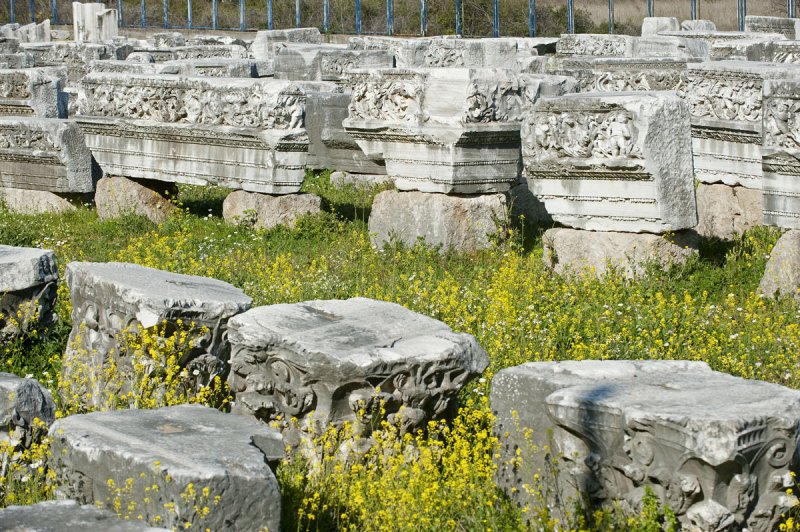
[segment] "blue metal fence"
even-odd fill
[[[219,23],[218,0],[212,0],[212,12],[211,29],[228,29],[244,31],[248,29],[246,21],[247,8],[244,0],[239,0],[238,27],[222,28]],[[194,24],[192,0],[186,0],[187,6],[186,26],[170,24],[168,0],[163,0],[163,27],[180,29],[185,28],[197,28]],[[492,36],[500,37],[500,11],[499,0],[492,0]],[[528,0],[528,34],[532,37],[536,36],[536,9],[535,0]],[[386,0],[386,35],[394,35],[394,0]],[[323,13],[322,26],[324,32],[331,32],[331,0],[321,0]],[[420,34],[424,36],[428,33],[428,7],[427,0],[420,0]],[[462,35],[463,27],[462,0],[455,0],[455,35]],[[739,30],[743,32],[748,0],[737,0],[737,17]],[[567,0],[567,33],[575,33],[574,0]],[[352,0],[354,4],[356,34],[362,34],[362,0]],[[138,26],[142,28],[162,26],[150,23],[147,18],[145,0],[141,0]],[[273,0],[266,0],[266,27],[274,30],[273,9]],[[614,33],[614,0],[608,0],[608,33]],[[57,4],[59,0],[49,0],[51,23],[56,24],[65,22],[59,21]],[[295,27],[301,27],[301,0],[295,0],[295,10],[294,23]],[[696,20],[700,17],[699,8],[699,0],[690,0],[691,19]],[[17,22],[15,0],[9,0],[9,22],[13,23]],[[37,22],[34,0],[28,0],[28,14],[30,22]],[[118,20],[120,27],[138,24],[123,24],[123,0],[117,0]],[[786,0],[787,17],[794,18],[796,11],[795,0]],[[646,0],[647,17],[656,16],[654,0]]]

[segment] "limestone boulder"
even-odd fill
[[[698,223],[696,230],[699,235],[706,237],[714,237],[729,240],[749,229],[763,224],[764,218],[762,212],[762,191],[738,186],[730,186],[722,184],[710,184],[700,183],[696,191],[698,215]]]
[[[769,297],[784,296],[793,297],[800,302],[800,230],[792,229],[783,234],[773,248],[766,266],[764,274],[759,285],[759,291]]]
[[[711,370],[705,363],[685,361],[575,361],[530,363],[497,372],[492,381],[491,404],[496,417],[495,433],[500,440],[498,483],[519,504],[532,503],[541,481],[557,487],[545,496],[552,505],[556,493],[565,502],[578,495],[591,506],[622,504],[624,508],[637,509],[646,486],[674,510],[683,529],[700,530],[744,529],[764,531],[773,530],[797,499],[786,491],[795,484],[789,468],[797,456],[800,392],[780,385],[738,378]],[[555,505],[556,514],[567,504]],[[552,465],[545,463],[549,456],[556,462]]]
[[[391,190],[379,193],[374,199],[369,220],[369,229],[373,243],[379,246],[394,239],[411,247],[420,239],[433,246],[441,246],[443,251],[449,248],[464,252],[469,252],[490,247],[493,241],[502,240],[508,227],[507,198],[506,194],[460,195],[451,195],[416,192],[404,192]]]
[[[429,420],[451,414],[459,390],[488,366],[488,356],[472,335],[454,332],[444,323],[416,313],[396,304],[362,298],[328,300],[257,307],[229,321],[229,337],[232,344],[231,371],[228,382],[235,396],[234,412],[254,416],[265,421],[277,420],[286,428],[289,418],[297,418],[301,429],[313,432],[325,429],[331,423],[341,427],[346,421],[353,425],[357,434],[368,435],[373,427],[372,417],[384,415],[390,420],[400,422],[402,430],[414,430],[425,426]]]
[[[554,228],[546,231],[543,236],[544,253],[543,257],[545,266],[559,274],[574,274],[590,271],[599,276],[603,275],[610,267],[621,270],[627,277],[636,277],[645,273],[648,266],[654,265],[665,269],[674,264],[683,264],[691,257],[697,255],[699,242],[696,234],[692,231],[679,232],[671,235],[665,235],[594,231],[587,231],[564,228]]]
[[[36,380],[31,378],[24,378],[8,373],[0,372],[0,439],[9,441],[13,444],[21,444],[27,447],[41,431],[47,429],[55,420],[56,407],[50,392]]]
[[[296,221],[301,217],[322,212],[322,201],[320,197],[313,194],[294,194],[277,196],[248,192],[239,190],[229,194],[223,202],[223,218],[229,222],[267,229],[280,225],[284,225],[290,228],[294,227]]]
[[[82,505],[73,500],[54,500],[23,506],[10,506],[0,510],[0,529],[15,532],[49,532],[59,530],[80,530],[86,532],[165,532],[170,529],[150,527],[142,521],[136,520],[126,520],[118,517],[110,511],[100,509],[92,505]]]
[[[99,219],[109,219],[131,214],[144,216],[155,223],[164,223],[177,208],[161,190],[174,188],[168,183],[160,183],[150,180],[139,181],[120,176],[109,176],[101,179],[97,182],[94,200]]]
[[[99,412],[62,418],[51,427],[53,465],[57,475],[57,493],[82,503],[110,507],[115,495],[114,488],[131,484],[124,496],[144,520],[182,529],[191,526],[230,531],[280,530],[281,503],[279,486],[268,462],[283,452],[280,434],[262,423],[199,405],[182,405],[151,410],[127,410]],[[254,438],[260,438],[260,448],[253,443]]]

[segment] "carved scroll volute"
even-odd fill
[[[417,76],[411,76],[407,79],[394,76],[366,75],[354,80],[353,92],[348,110],[350,118],[402,122],[418,122],[424,120],[422,109],[422,99],[423,95],[422,82]]]

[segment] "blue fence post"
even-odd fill
[[[654,0],[647,0],[647,9],[648,17],[653,17],[654,15]]]
[[[56,0],[51,0],[51,20],[52,24],[58,24],[57,11]]]
[[[329,0],[323,0],[323,30],[325,33],[329,32],[330,26],[330,21],[329,17],[330,9],[330,5]]]
[[[461,5],[461,0],[455,0],[456,17],[455,20],[456,26],[455,31],[456,35],[460,36],[462,32]]]
[[[567,0],[567,33],[571,34],[575,33],[574,22],[574,7],[573,0]]]
[[[34,0],[29,0],[29,13],[31,22],[35,23],[35,13]]]
[[[387,35],[391,36],[393,33],[393,7],[392,0],[386,0],[387,18]]]
[[[163,11],[164,27],[166,30],[169,26],[168,21],[168,0],[163,0]]]
[[[140,22],[141,28],[145,28],[146,26],[146,19],[145,4],[145,0],[141,0],[141,11],[140,15],[141,17]]]
[[[193,26],[193,17],[192,0],[187,0],[187,25],[190,30]]]
[[[536,31],[536,25],[535,4],[535,0],[529,0],[529,37],[535,37]]]
[[[499,0],[493,0],[493,37],[500,37],[500,32],[499,9]]]
[[[696,20],[698,19],[697,4],[697,0],[691,0],[691,20]]]
[[[355,3],[356,11],[355,15],[356,19],[356,34],[360,34],[361,32],[361,0],[356,0]]]
[[[787,16],[790,18],[795,18],[796,16],[796,7],[795,0],[787,0]]]
[[[15,23],[15,9],[14,0],[10,0],[10,23]]]
[[[117,7],[118,15],[117,13],[118,21],[118,27],[123,27],[123,19],[122,4],[122,0],[117,0]],[[54,5],[56,4],[56,0],[53,0]]]
[[[614,31],[614,0],[608,0],[608,33],[613,35]]]
[[[746,8],[746,0],[738,0],[737,8],[738,16],[738,28],[740,32],[744,30],[745,26]]]
[[[272,0],[267,0],[267,26],[269,30],[273,30],[273,13],[272,6],[273,8]]]
[[[213,30],[217,30],[218,24],[218,11],[217,0],[212,0],[212,28]]]
[[[298,28],[301,26],[301,17],[300,0],[295,0],[295,27]]]
[[[245,5],[244,0],[240,0],[239,3],[239,30],[244,32],[245,28]]]
[[[421,36],[426,36],[427,30],[427,0],[420,0],[420,20],[421,26],[420,28],[421,32]]]

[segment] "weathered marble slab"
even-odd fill
[[[427,69],[396,69],[354,73],[350,76],[354,87],[348,118],[343,122],[345,129],[356,141],[369,158],[385,161],[387,174],[396,179],[395,184],[399,190],[419,190],[424,192],[465,193],[503,192],[509,189],[519,176],[519,124],[540,96],[553,96],[575,91],[575,84],[570,78],[516,73],[510,70],[492,69],[431,68]]]
[[[112,511],[102,510],[92,505],[81,505],[75,501],[69,500],[52,500],[24,506],[8,506],[0,511],[0,529],[12,531],[41,532],[46,532],[58,530],[80,530],[84,532],[166,532],[170,529],[149,527],[144,521],[132,520],[127,520],[117,517]]]
[[[56,318],[53,312],[56,296],[58,272],[54,253],[50,250],[0,245],[0,315],[0,336],[6,337],[16,335],[27,330],[31,326],[48,326],[54,322]]]
[[[214,58],[187,60],[171,60],[160,62],[138,62],[132,61],[130,56],[125,60],[108,60],[92,61],[89,66],[90,72],[181,75],[186,76],[247,78],[272,76],[273,72],[272,64],[265,61],[258,61],[251,59],[221,58]]]
[[[32,116],[44,118],[58,118],[63,116],[66,112],[60,99],[61,81],[58,77],[57,73],[45,68],[32,68],[28,69],[0,69],[0,116]]]
[[[684,95],[691,112],[692,145],[696,178],[705,183],[723,183],[761,189],[762,125],[762,88],[765,78],[800,78],[800,67],[765,63],[732,61],[717,61],[700,64],[691,64],[688,68],[689,81]]]
[[[266,30],[258,31],[254,40],[249,49],[250,56],[258,60],[273,60],[278,51],[288,43],[296,43],[321,44],[321,34],[317,28],[295,28],[297,29],[273,30]]]
[[[728,31],[700,30],[683,30],[674,32],[664,31],[658,34],[661,36],[676,37],[689,40],[705,42],[709,47],[719,43],[741,40],[770,41],[781,40],[786,39],[785,35],[778,33],[748,32]]]
[[[800,121],[800,80],[768,80],[764,82],[763,93],[764,99],[762,168],[763,174],[763,212],[765,224],[800,230]]]
[[[281,435],[264,424],[199,405],[182,405],[152,410],[119,410],[71,416],[57,420],[51,428],[53,466],[57,474],[57,494],[83,503],[110,506],[115,498],[114,488],[126,488],[124,501],[135,504],[135,515],[151,522],[156,521],[168,528],[184,529],[190,526],[230,531],[280,530],[281,497],[277,480],[268,463],[283,455]]]
[[[669,90],[679,91],[685,87],[687,80],[687,61],[683,59],[661,58],[641,58],[573,57],[552,57],[546,67],[546,73],[574,77],[579,83],[581,92],[597,91],[602,92]]]
[[[347,73],[355,68],[394,68],[394,56],[387,50],[349,50],[346,45],[320,44],[302,44],[288,43],[275,55],[274,68],[274,76],[279,79],[318,81],[332,81],[341,82],[347,80]]]
[[[179,32],[155,32],[148,37],[147,41],[157,48],[166,48],[181,47],[186,45],[186,39],[184,35]]]
[[[137,47],[133,48],[133,53],[147,53],[157,62],[181,60],[206,59],[246,59],[249,53],[245,47],[238,45],[224,45],[214,44],[212,45],[202,45],[180,46],[168,48],[156,47]]]
[[[89,3],[73,2],[72,16],[74,29],[73,34],[74,41],[78,43],[90,42],[93,43],[101,43],[110,41],[118,35],[118,15],[116,9],[107,9],[104,3]]]
[[[235,395],[234,412],[253,416],[266,421],[282,418],[284,426],[291,416],[300,420],[301,428],[325,430],[329,424],[353,423],[357,433],[368,434],[372,427],[370,419],[382,408],[390,418],[401,421],[403,428],[412,430],[426,425],[427,421],[448,414],[461,387],[488,367],[488,356],[471,335],[453,332],[446,324],[391,303],[362,298],[344,300],[315,301],[257,307],[229,321],[229,338],[232,345],[230,385]]]
[[[313,169],[334,169],[345,172],[376,175],[386,175],[386,168],[382,161],[375,161],[367,157],[353,138],[345,130],[342,124],[347,117],[352,94],[349,90],[340,93],[324,92],[309,92],[306,101],[306,115],[314,118],[305,122],[309,144],[306,166]]]
[[[532,501],[532,491],[540,485],[534,475],[560,492],[561,509],[578,492],[592,505],[609,505],[616,500],[628,508],[636,508],[647,485],[673,509],[684,529],[774,531],[783,514],[798,500],[785,492],[794,484],[789,467],[797,456],[800,392],[774,384],[743,379],[710,370],[706,363],[682,361],[569,361],[530,363],[500,371],[493,377],[491,403],[496,416],[495,432],[501,441],[498,482],[509,496],[524,505]],[[544,456],[554,457],[556,467],[544,465]]]
[[[305,103],[307,90],[336,91],[334,84],[309,82],[300,83],[281,80],[196,77],[186,78],[177,76],[93,73],[84,78],[80,94],[78,122],[85,134],[87,144],[105,173],[127,177],[193,184],[211,184],[271,194],[298,193],[304,178],[308,142],[305,127]]]
[[[794,18],[790,18],[766,16],[757,16],[749,15],[745,17],[745,32],[776,33],[784,35],[787,38],[792,40],[800,38],[800,20]]]
[[[20,52],[18,53],[0,54],[0,64],[2,69],[21,69],[34,67],[34,61],[31,54],[24,52]]]
[[[662,57],[687,59],[691,58],[702,59],[707,57],[709,45],[701,41],[679,37],[667,32],[663,32],[656,35],[638,37],[623,35],[595,34],[562,34],[557,46],[557,54],[565,56],[643,57]]]
[[[169,336],[182,329],[200,337],[180,363],[189,369],[190,378],[200,383],[210,382],[215,375],[226,376],[230,347],[225,339],[228,319],[248,309],[252,300],[236,287],[218,280],[169,272],[126,263],[100,263],[74,262],[67,265],[65,275],[73,306],[72,315],[73,326],[67,347],[64,372],[83,371],[95,376],[98,390],[104,386],[103,371],[113,360],[122,376],[132,369],[132,361],[125,355],[125,336],[138,334],[138,327],[149,329],[166,324],[165,334]],[[199,335],[204,326],[209,332]]]
[[[66,67],[68,74],[68,83],[78,85],[87,71],[88,65],[91,61],[103,59],[125,59],[132,49],[129,45],[118,46],[110,44],[101,44],[66,42],[54,42],[50,43],[37,43],[20,45],[21,50],[29,53],[33,56],[35,67]]]
[[[94,189],[91,167],[92,156],[85,143],[83,133],[75,123],[54,119],[19,117],[0,117],[0,186],[19,189],[25,189],[63,193],[87,193]]]
[[[677,31],[681,29],[678,19],[674,17],[645,17],[642,22],[641,31],[641,36],[655,35],[662,31]]]
[[[778,63],[800,64],[800,40],[782,40],[780,41],[770,41],[766,42],[762,41],[748,42],[748,46],[744,50],[744,60]]]
[[[56,408],[51,393],[37,381],[31,378],[24,378],[8,373],[0,372],[0,441],[11,442],[12,446],[21,445],[27,448],[34,440],[34,433],[50,426],[55,419]]]
[[[4,38],[12,38],[16,39],[20,42],[26,43],[39,42],[51,42],[51,36],[50,19],[46,19],[40,23],[32,23],[21,26],[18,24],[7,24],[0,26],[0,35]]]
[[[685,20],[681,22],[680,30],[687,31],[717,31],[716,24],[710,20],[699,19],[695,20]]]
[[[523,122],[522,137],[523,174],[533,195],[543,203],[548,214],[556,221],[572,228],[603,231],[640,232],[660,233],[690,228],[697,224],[688,108],[673,92],[621,92],[617,93],[587,93],[540,99]]]

